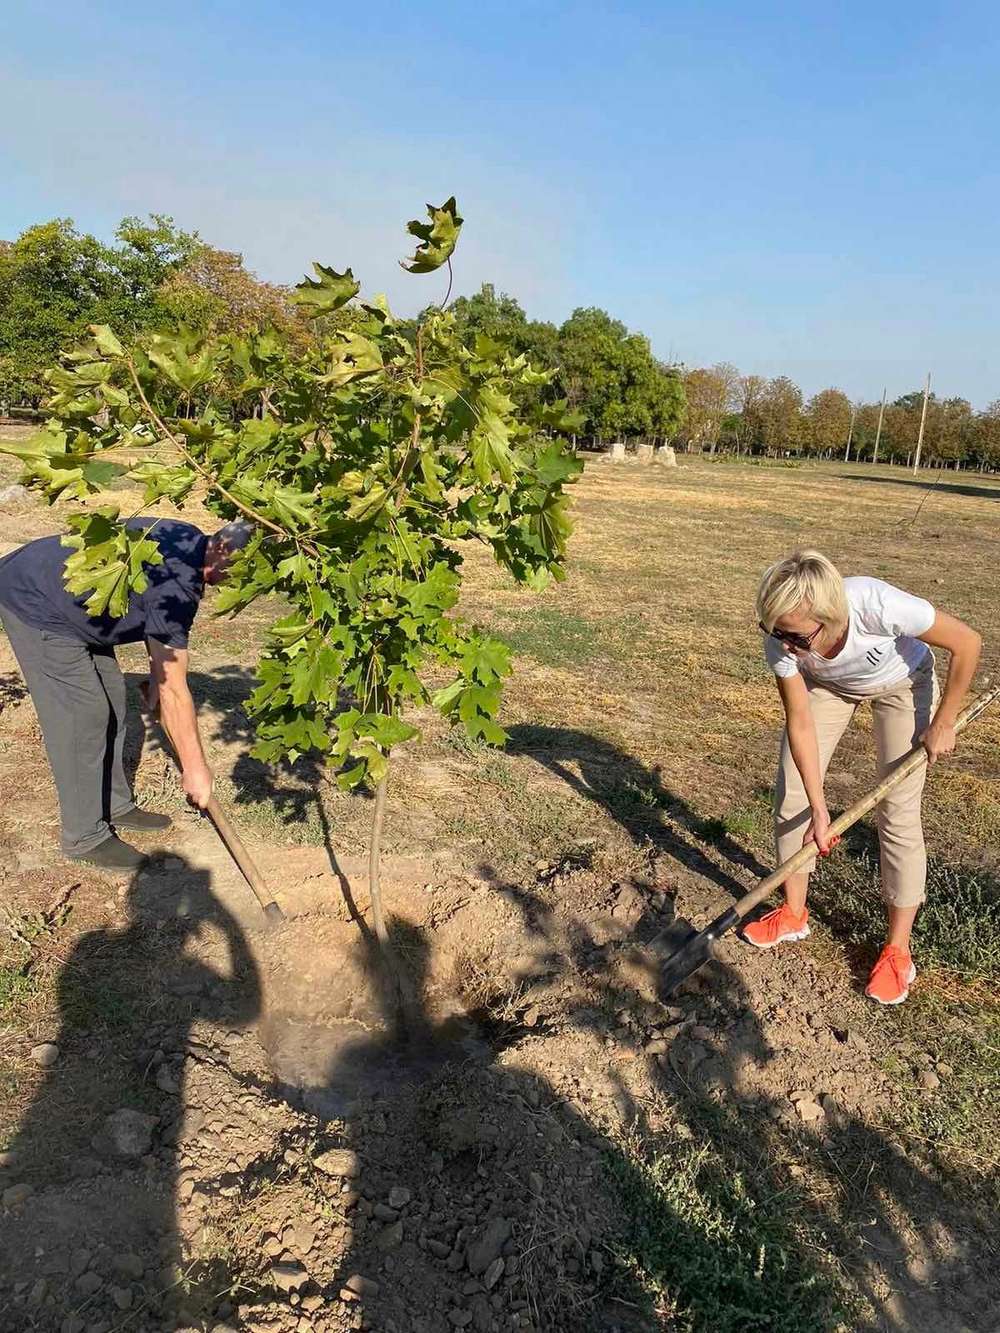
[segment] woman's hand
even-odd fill
[[[921,741],[927,751],[928,763],[933,764],[941,756],[953,752],[956,745],[956,734],[955,727],[943,721],[934,720],[921,737]]]
[[[814,842],[820,855],[825,856],[829,854],[840,840],[838,835],[831,838],[829,830],[831,822],[827,809],[825,805],[812,807],[812,818],[803,840],[803,847],[810,842]]]

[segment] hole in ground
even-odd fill
[[[519,1025],[498,1019],[487,1006],[468,1007],[455,987],[456,959],[440,948],[433,949],[427,932],[396,916],[389,924],[393,950],[416,1004],[409,1023],[402,1023],[395,989],[373,936],[366,929],[319,915],[290,921],[262,941],[265,1007],[257,1032],[277,1084],[275,1091],[292,1105],[324,1119],[347,1118],[376,1098],[396,1095],[407,1086],[416,1087],[439,1075],[447,1065],[471,1061],[484,1065],[519,1035]]]

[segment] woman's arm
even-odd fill
[[[812,814],[812,820],[803,842],[814,840],[820,852],[826,854],[831,846],[828,834],[830,820],[824,795],[816,733],[806,686],[801,674],[788,677],[776,677],[786,719],[786,729],[791,755],[801,777]]]
[[[941,755],[954,751],[956,741],[955,726],[959,711],[970,686],[979,662],[982,645],[981,636],[963,621],[944,612],[937,611],[932,626],[918,637],[930,645],[946,649],[951,655],[946,684],[932,722],[921,738],[928,753],[928,760],[931,764]]]

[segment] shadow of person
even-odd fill
[[[726,867],[709,858],[693,838],[709,844],[730,862],[760,878],[769,872],[752,854],[735,842],[718,822],[704,819],[682,798],[664,786],[660,768],[647,769],[638,760],[610,742],[578,730],[520,723],[510,729],[506,753],[530,757],[569,785],[576,793],[599,804],[628,834],[636,844],[649,846],[669,855],[688,868],[738,897],[747,889]]]
[[[260,1008],[260,979],[242,930],[212,891],[209,874],[174,859],[169,870],[139,872],[126,891],[127,925],[93,928],[77,940],[57,979],[59,1026],[53,1038],[59,1056],[45,1074],[11,1144],[17,1180],[33,1192],[3,1220],[0,1269],[0,1328],[11,1333],[95,1324],[168,1313],[174,1298],[164,1271],[181,1260],[183,1241],[176,1222],[177,1141],[188,1114],[185,1086],[191,1061],[215,1028],[234,1033],[254,1022]],[[198,1304],[199,1273],[187,1275],[188,1300]]]
[[[885,1333],[929,1333],[944,1328],[990,1331],[1000,1289],[985,1206],[972,1210],[964,1176],[952,1162],[916,1163],[884,1127],[893,1109],[869,1087],[880,1082],[878,1062],[864,1042],[848,1041],[837,1008],[816,1024],[797,1024],[753,991],[738,969],[713,961],[669,1007],[657,1002],[656,953],[643,960],[629,936],[609,945],[594,939],[590,921],[559,922],[552,906],[522,887],[508,896],[548,947],[548,959],[565,958],[584,978],[589,1002],[567,1013],[557,977],[537,1001],[553,1022],[601,1037],[615,1032],[605,1054],[592,1062],[577,1100],[597,1110],[602,1084],[611,1084],[610,1101],[622,1122],[603,1138],[604,1162],[627,1204],[614,1250],[643,1293],[669,1293],[669,1314],[685,1316],[693,1329],[740,1333],[744,1330],[868,1328]],[[810,1082],[817,1120],[801,1118],[788,1093]],[[656,925],[655,907],[635,924],[634,937],[647,937]],[[802,999],[814,1012],[821,1004],[812,993]],[[846,1292],[837,1279],[838,1267],[849,1274]],[[597,1124],[609,1122],[608,1096]],[[643,1063],[645,1077],[635,1078],[636,1059]]]

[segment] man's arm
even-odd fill
[[[212,794],[213,777],[204,757],[194,704],[187,682],[188,653],[186,649],[172,648],[153,638],[147,641],[150,659],[151,694],[158,696],[161,722],[177,755],[181,767],[183,789],[189,801],[199,809],[204,809]]]

